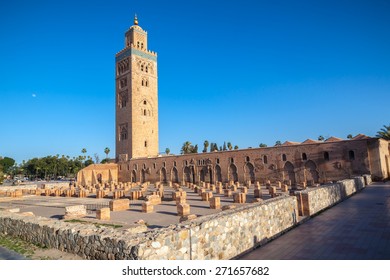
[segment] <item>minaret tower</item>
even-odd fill
[[[116,54],[115,60],[116,66],[116,158],[120,161],[126,161],[132,158],[158,156],[158,107],[157,64],[157,53],[148,50],[147,32],[142,29],[138,24],[137,16],[135,16],[134,23],[125,34],[125,46],[123,50]]]

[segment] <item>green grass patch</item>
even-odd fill
[[[26,257],[27,258],[31,258],[34,253],[35,250],[39,249],[39,247],[33,244],[27,242],[17,237],[8,236],[3,234],[0,234],[0,246],[4,247],[8,249],[18,253]]]

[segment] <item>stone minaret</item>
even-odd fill
[[[148,50],[147,32],[142,29],[138,24],[137,16],[135,16],[134,23],[125,34],[125,46],[123,50],[116,54],[115,60],[116,64],[116,158],[120,161],[126,161],[132,158],[158,156],[158,104],[157,69],[157,53]]]

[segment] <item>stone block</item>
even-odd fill
[[[193,214],[189,214],[191,215],[182,216],[180,217],[179,222],[183,222],[196,219],[197,217],[197,215]]]
[[[149,202],[143,202],[142,205],[142,212],[145,213],[152,213],[154,209],[154,205],[152,203],[148,201]]]
[[[283,184],[281,188],[281,191],[284,192],[288,192],[289,190],[289,189],[288,185],[284,184]]]
[[[213,197],[209,200],[210,202],[210,208],[213,209],[220,209],[221,207],[220,201],[220,197]]]
[[[213,196],[212,192],[206,191],[208,192],[203,192],[202,195],[202,201],[209,201]]]
[[[257,198],[262,198],[262,190],[260,189],[255,189],[254,192],[254,197]]]
[[[105,196],[105,192],[102,190],[97,190],[96,194],[96,198],[98,199],[106,197]]]
[[[206,189],[202,188],[201,187],[198,191],[198,195],[201,196],[202,196],[203,193],[206,192]]]
[[[216,193],[219,194],[224,194],[224,190],[222,186],[218,186],[216,189]]]
[[[85,205],[75,205],[73,206],[69,206],[65,207],[65,214],[64,218],[67,219],[72,219],[84,217],[87,215],[87,210]]]
[[[263,202],[263,199],[259,198],[255,198],[252,200],[252,204],[253,203]]]
[[[234,199],[234,203],[239,203],[241,204],[246,203],[246,194],[244,193],[234,193],[233,198]]]
[[[146,201],[150,202],[152,205],[156,205],[161,204],[161,197],[158,195],[150,195],[146,197]]]
[[[111,200],[109,203],[110,210],[114,212],[115,211],[124,211],[129,209],[130,208],[129,206],[130,202],[129,199],[119,199],[115,200]]]
[[[247,194],[248,192],[248,187],[241,187],[240,190],[241,192]]]
[[[181,196],[177,196],[179,197],[176,197],[176,205],[182,204],[186,203],[186,198]]]
[[[100,220],[110,220],[110,208],[100,208],[102,209],[97,209],[96,212],[96,218]]]
[[[232,197],[232,190],[228,189],[227,189],[225,190],[224,191],[224,196],[227,197]]]
[[[236,208],[236,206],[234,205],[225,205],[222,207],[222,211],[231,210]]]
[[[186,216],[190,214],[190,205],[185,203],[183,204],[181,204],[177,205],[177,209],[178,215],[182,216]]]

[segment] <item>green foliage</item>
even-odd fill
[[[181,154],[185,154],[198,153],[198,145],[193,146],[191,143],[192,142],[186,141],[187,142],[183,143],[181,150]]]
[[[100,163],[103,164],[111,162],[110,161],[110,159],[108,158],[103,159]]]
[[[207,152],[208,151],[209,143],[206,139],[204,142],[204,147],[203,152]]]
[[[318,141],[324,141],[325,140],[324,136],[320,135],[318,138]]]
[[[13,158],[5,157],[1,159],[0,160],[0,166],[2,166],[2,171],[7,174],[9,174],[12,168],[15,164],[15,160]]]
[[[353,138],[352,134],[348,134],[347,137],[347,139],[352,139]]]
[[[236,144],[234,147],[234,150],[238,150],[239,148]]]
[[[106,153],[106,157],[107,159],[110,152],[110,150],[107,146],[104,150],[105,155]]]
[[[166,147],[165,152],[168,156],[170,154],[170,150],[171,149],[167,148]]]
[[[31,159],[24,163],[21,167],[25,175],[34,178],[56,178],[59,176],[71,177],[76,175],[78,171],[84,167],[83,157],[81,156],[71,159],[69,157],[61,156],[63,157],[53,156],[48,156],[41,158],[35,158]]]
[[[228,141],[227,146],[228,150],[232,150],[233,148],[233,147],[230,141],[229,143]]]
[[[4,179],[4,174],[2,170],[2,168],[0,165],[0,184],[2,184]]]
[[[85,161],[84,164],[85,167],[90,166],[88,165],[94,164],[94,161],[91,159],[89,159]]]
[[[260,148],[264,148],[268,146],[267,145],[263,143],[260,143],[259,146]]]
[[[381,138],[386,140],[390,140],[390,125],[388,126],[384,125],[382,129],[379,131],[377,133],[376,137]]]
[[[279,141],[276,141],[275,146],[281,146],[282,145],[281,141],[277,140]]]

